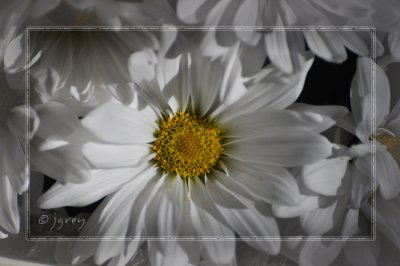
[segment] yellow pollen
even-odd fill
[[[166,118],[159,124],[159,128],[155,133],[156,139],[152,146],[152,150],[155,154],[154,160],[160,168],[169,173],[178,174],[184,178],[199,176],[209,173],[218,161],[223,150],[220,137],[221,131],[211,123],[192,114],[185,112],[179,112],[172,116]]]
[[[400,166],[400,137],[393,136],[387,135],[378,135],[374,137],[372,136],[371,135],[370,139],[374,139],[383,145],[386,146],[387,150],[393,157],[397,162]]]

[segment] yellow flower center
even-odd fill
[[[179,112],[172,116],[166,118],[159,124],[159,128],[155,133],[156,139],[152,145],[152,150],[155,154],[154,160],[160,168],[169,173],[177,174],[184,178],[199,176],[209,173],[218,161],[223,150],[221,143],[221,131],[211,123],[192,114],[185,112]]]
[[[392,155],[399,165],[400,165],[400,137],[393,136],[387,135],[378,135],[374,137],[371,137],[371,139],[374,139],[383,145],[386,146],[388,152]]]

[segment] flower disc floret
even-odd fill
[[[393,136],[387,135],[378,135],[375,137],[376,141],[377,141],[383,145],[386,146],[388,152],[398,161],[400,161],[400,137]]]
[[[174,115],[166,118],[160,122],[159,127],[155,134],[157,138],[152,145],[152,150],[155,154],[154,160],[159,167],[165,171],[172,174],[177,174],[184,178],[200,176],[210,172],[213,167],[217,164],[223,150],[221,143],[221,131],[211,123],[204,119],[199,118],[195,115],[187,112],[179,112]]]

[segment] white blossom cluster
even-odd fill
[[[303,266],[344,265],[400,266],[400,0],[18,0],[0,0],[0,265],[217,266],[299,265]],[[321,63],[341,68],[353,60],[353,69],[345,68],[351,75],[348,86],[338,87],[337,92],[346,95],[342,105],[327,103],[317,98],[329,85],[324,78],[343,79],[337,72],[327,72],[324,77],[314,78],[313,105],[302,101],[313,72]]]

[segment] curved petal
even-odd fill
[[[221,106],[213,115],[219,120],[228,120],[233,118],[242,114],[251,113],[262,110],[280,110],[286,108],[296,100],[302,91],[306,76],[313,62],[313,58],[308,58],[302,67],[301,71],[290,75],[284,73],[273,67],[268,67],[262,70],[252,79],[247,92],[239,99],[231,104],[225,106]]]
[[[347,54],[345,47],[341,38],[338,32],[332,31],[315,31],[311,30],[309,31],[304,31],[303,33],[309,47],[316,55],[326,60],[326,61],[340,63],[346,60]]]
[[[154,140],[153,134],[156,129],[156,125],[155,121],[151,121],[140,112],[128,107],[109,102],[102,105],[87,115],[82,121],[82,125],[89,130],[99,138],[105,141],[116,144],[143,144],[148,143]]]
[[[315,196],[301,196],[298,206],[273,206],[272,208],[273,212],[276,217],[285,218],[291,218],[299,216],[307,212],[315,210],[319,208],[319,197]]]
[[[36,112],[31,106],[27,107],[22,105],[16,107],[12,109],[9,115],[7,122],[8,128],[16,135],[21,137],[25,137],[32,138],[35,134],[39,128],[40,120]],[[26,123],[28,119],[29,126],[29,133]]]
[[[63,146],[56,149],[41,151],[40,146],[41,143],[36,140],[31,142],[31,154],[30,158],[34,167],[46,175],[62,182],[66,182],[81,183],[87,181],[90,177],[89,171],[90,167],[88,162],[84,158],[82,153],[79,148],[68,145]]]
[[[355,121],[357,123],[356,130],[357,135],[362,141],[366,141],[372,132],[372,100],[376,101],[376,126],[380,125],[385,117],[389,113],[390,103],[390,89],[389,82],[383,70],[370,59],[368,58],[358,58],[357,70],[351,85],[351,106]],[[375,95],[377,99],[372,99],[372,75],[374,64],[375,64],[377,89]]]
[[[341,186],[343,178],[347,169],[348,161],[340,158],[335,159],[327,159],[319,161],[313,164],[307,165],[302,168],[300,176],[302,183],[309,189],[322,195],[331,196],[337,195],[338,189]]]
[[[56,102],[49,102],[44,104],[40,105],[35,108],[40,121],[40,124],[36,133],[37,136],[44,139],[48,139],[52,140],[63,139],[72,133],[80,124],[79,120],[73,111],[63,104]]]
[[[292,73],[301,70],[301,66],[303,66],[306,59],[305,54],[305,47],[303,37],[301,32],[297,32],[285,31],[277,30],[265,35],[264,40],[268,55],[272,63],[273,63],[279,68],[283,71],[287,73]]]

